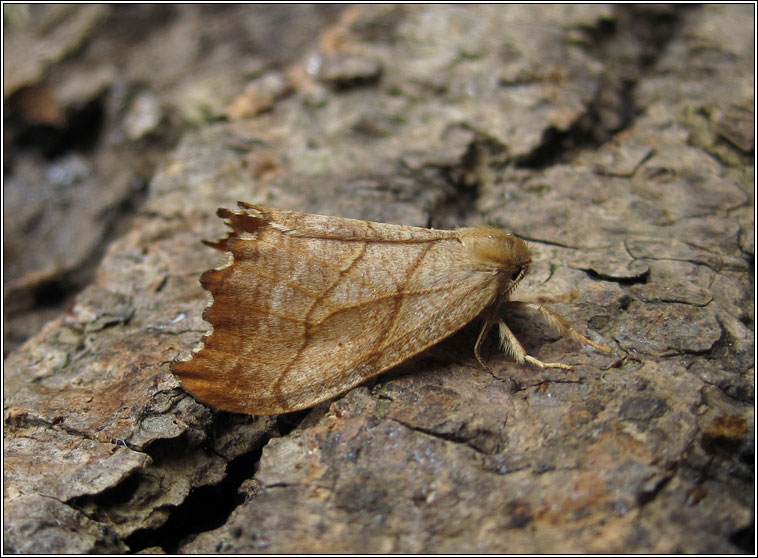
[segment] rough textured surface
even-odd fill
[[[267,84],[258,103],[259,108],[286,92],[268,79],[253,80],[266,72],[267,66],[294,59],[337,8],[255,6],[112,5],[4,5],[5,46],[4,91],[6,105],[3,203],[4,251],[5,356],[69,305],[74,294],[89,283],[108,243],[131,228],[131,219],[145,196],[154,170],[188,128],[206,124],[234,111],[230,104],[250,80]]]
[[[5,552],[105,552],[158,550],[188,552],[449,552],[748,553],[753,551],[754,493],[754,263],[753,6],[716,5],[676,10],[654,6],[371,6],[348,7],[315,33],[315,43],[286,62],[275,58],[225,101],[229,120],[198,125],[159,166],[142,207],[123,236],[110,243],[92,281],[67,310],[5,359],[4,522]],[[492,223],[529,240],[536,262],[514,297],[536,294],[568,300],[552,306],[592,339],[614,347],[614,356],[603,355],[541,330],[533,320],[511,322],[527,349],[538,358],[577,364],[573,372],[517,367],[488,342],[485,352],[491,371],[481,370],[472,355],[476,326],[333,402],[297,414],[263,418],[215,412],[189,398],[167,368],[172,358],[190,351],[208,327],[200,317],[206,301],[196,279],[224,259],[198,242],[223,233],[213,212],[238,200],[294,209],[401,224],[444,227]],[[179,80],[188,89],[211,75],[238,75],[235,67],[210,64]]]

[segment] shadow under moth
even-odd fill
[[[449,231],[379,223],[260,207],[239,201],[237,210],[219,209],[218,214],[232,229],[222,240],[204,243],[227,253],[228,263],[201,275],[201,284],[213,297],[202,317],[212,325],[202,348],[188,358],[174,361],[171,367],[185,388],[199,400],[223,410],[257,415],[283,413],[310,407],[336,396],[419,353],[457,331],[479,316],[484,322],[474,348],[477,360],[484,366],[479,349],[489,327],[497,325],[503,350],[519,363],[527,362],[542,368],[572,368],[567,364],[543,362],[527,354],[501,317],[502,312],[525,310],[538,314],[555,330],[604,352],[611,352],[573,329],[562,317],[542,305],[509,300],[512,293],[531,265],[531,254],[525,242],[498,229],[486,227],[465,228]]]

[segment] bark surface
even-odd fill
[[[9,143],[13,164],[5,181],[6,263],[5,290],[7,335],[54,317],[6,357],[4,376],[4,551],[12,553],[170,552],[365,553],[749,553],[753,552],[754,435],[754,19],[751,5],[705,5],[694,8],[584,5],[398,6],[364,5],[315,12],[286,6],[171,7],[140,35],[114,32],[126,7],[77,6],[60,24],[67,31],[29,33],[23,11],[6,14],[6,23],[27,30],[29,45],[7,49],[5,98],[15,103],[17,141],[38,121],[66,130],[65,109],[96,97],[108,114],[93,149],[29,156],[20,143]],[[193,400],[169,371],[170,361],[191,351],[209,327],[200,317],[207,301],[197,278],[225,258],[199,242],[225,234],[214,211],[239,201],[344,217],[436,228],[492,224],[527,240],[535,263],[512,297],[565,298],[551,307],[592,340],[614,348],[610,356],[554,335],[537,320],[508,318],[514,332],[536,359],[575,364],[573,372],[517,365],[499,352],[494,334],[483,346],[489,370],[482,370],[473,354],[479,323],[338,399],[289,415],[254,417],[216,411]],[[64,309],[45,303],[50,286],[87,285]],[[11,53],[36,53],[33,63],[15,65]],[[150,177],[146,189],[132,187],[137,176]],[[101,88],[93,88],[93,68],[101,68]],[[88,261],[93,273],[70,279]]]

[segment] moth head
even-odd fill
[[[492,271],[496,273],[500,282],[500,296],[506,299],[526,274],[531,264],[531,252],[523,240],[495,228],[483,227],[461,230],[461,240],[468,251],[475,266],[484,270]]]

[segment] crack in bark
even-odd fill
[[[225,477],[216,485],[209,485],[193,488],[189,495],[178,505],[174,507],[166,521],[160,526],[154,529],[139,530],[126,537],[125,541],[133,552],[153,546],[159,546],[168,552],[174,552],[188,539],[224,525],[236,508],[246,500],[245,495],[240,493],[240,487],[244,481],[255,478],[263,449],[273,437],[285,436],[300,425],[312,409],[304,411],[279,415],[270,431],[248,451],[227,461]],[[215,454],[225,459],[224,456],[214,450]],[[213,424],[207,426],[212,429]]]
[[[485,451],[470,443],[476,436],[476,435],[468,437],[451,432],[449,433],[439,432],[419,426],[413,425],[395,418],[388,418],[392,421],[414,432],[416,432],[436,438],[444,441],[467,446],[479,454],[486,455],[491,455],[491,453]]]
[[[669,41],[673,38],[681,19],[676,9],[621,5],[615,7],[615,24],[609,28],[597,30],[594,37],[589,33],[589,40],[596,52],[597,57],[604,62],[606,70],[598,79],[598,84],[593,100],[565,131],[552,126],[546,130],[539,145],[529,153],[515,159],[516,168],[543,169],[571,157],[572,153],[586,147],[597,147],[609,140],[612,136],[630,127],[640,112],[634,102],[634,91],[639,81],[665,50]]]
[[[636,276],[628,277],[616,277],[598,272],[591,268],[574,268],[586,273],[591,279],[600,280],[617,283],[623,285],[644,284],[649,281],[650,274],[650,270],[648,269]]]
[[[193,487],[181,503],[172,507],[165,521],[159,527],[136,530],[123,539],[131,551],[135,553],[143,549],[154,546],[162,548],[168,553],[176,552],[182,543],[194,536],[217,528],[225,524],[235,509],[244,502],[245,496],[238,491],[244,481],[255,476],[250,474],[250,470],[256,470],[263,450],[271,436],[264,438],[250,450],[226,462],[226,473],[218,484]]]
[[[668,485],[675,475],[675,471],[670,471],[665,474],[649,489],[644,489],[639,492],[637,499],[638,505],[642,508],[654,500],[665,488]]]

